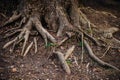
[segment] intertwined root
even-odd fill
[[[19,41],[20,43],[23,39],[24,41],[22,49],[21,55],[25,56],[28,52],[32,46],[33,44],[33,42],[31,42],[31,44],[26,48],[27,43],[29,38],[29,36],[31,32],[31,30],[33,26],[34,25],[38,31],[42,36],[45,41],[46,46],[48,41],[47,40],[48,38],[51,42],[56,43],[56,39],[50,34],[49,33],[48,31],[44,29],[41,23],[37,17],[33,17],[29,18],[28,22],[27,22],[23,28],[24,29],[20,29],[17,31],[18,32],[19,31],[21,31],[19,35],[12,40],[6,43],[3,47],[4,49],[11,45],[12,43],[13,45],[13,46],[11,50],[12,53],[15,47],[15,45],[19,44]],[[35,48],[37,48],[37,44],[35,43],[37,43],[35,38],[34,40],[35,46]],[[16,32],[13,32],[11,35],[8,36],[11,36],[16,33]],[[37,49],[35,51],[36,54],[37,50]],[[8,37],[7,35],[6,37]]]
[[[64,29],[65,27],[70,28],[70,30],[68,28],[68,31],[70,31],[77,33],[82,36],[81,39],[82,37],[82,43],[83,41],[84,45],[88,51],[89,54],[91,58],[93,58],[95,61],[104,66],[107,66],[115,69],[119,71],[120,71],[119,69],[101,60],[96,56],[94,54],[92,51],[92,50],[89,45],[85,39],[84,37],[83,39],[83,34],[86,38],[88,38],[96,44],[99,45],[99,44],[96,40],[96,39],[92,37],[92,32],[91,27],[97,27],[94,24],[90,23],[90,22],[84,14],[79,10],[77,6],[76,7],[74,3],[73,4],[72,3],[73,7],[72,6],[70,14],[71,24],[67,18],[66,14],[65,13],[62,8],[63,7],[57,6],[56,9],[57,17],[59,22],[59,26],[57,34],[58,37],[61,36]],[[4,49],[13,44],[13,46],[11,50],[11,52],[13,52],[16,45],[20,43],[23,39],[24,40],[22,50],[21,55],[24,56],[28,53],[34,43],[35,45],[35,54],[37,51],[37,41],[35,37],[33,41],[34,42],[31,42],[28,46],[27,48],[26,45],[27,47],[27,43],[29,39],[29,37],[31,33],[31,30],[34,26],[41,35],[45,42],[45,45],[47,45],[49,39],[52,43],[56,43],[59,45],[55,48],[57,48],[61,45],[72,36],[74,35],[70,35],[70,36],[65,38],[60,42],[57,43],[56,39],[43,27],[41,22],[38,17],[34,16],[29,17],[29,18],[24,16],[24,17],[21,21],[19,26],[17,27],[19,28],[23,26],[23,29],[19,29],[12,33],[13,34],[6,35],[6,37],[12,36],[13,35],[19,32],[20,32],[19,35],[12,40],[6,43],[3,47]],[[15,13],[5,24],[2,25],[4,26],[11,23],[15,21],[21,17],[21,14],[16,15]],[[86,26],[90,29],[91,33],[90,35],[88,34],[84,31],[83,32],[82,26],[84,27]],[[48,23],[50,23],[48,19],[48,22],[47,21],[47,20],[46,19],[46,23]],[[71,72],[66,70],[66,72],[70,73]],[[60,55],[62,54],[58,53],[59,56],[62,56]],[[60,60],[64,59],[60,57]],[[66,58],[67,57],[65,57],[64,62]],[[24,25],[21,24],[25,23],[24,24]],[[61,62],[63,62],[62,60]],[[83,48],[83,45],[82,46]],[[65,64],[66,66],[66,63]]]

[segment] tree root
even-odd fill
[[[58,28],[57,34],[57,38],[58,37],[62,35],[62,33],[67,26],[69,32],[69,30],[70,30],[74,32],[78,35],[80,34],[82,37],[82,57],[81,62],[83,59],[83,47],[85,44],[86,49],[87,49],[90,56],[92,58],[97,62],[103,66],[106,66],[117,70],[120,71],[118,68],[105,62],[101,60],[96,56],[94,54],[92,50],[86,40],[84,40],[83,36],[86,37],[96,44],[97,46],[101,46],[99,42],[93,37],[92,36],[93,34],[92,29],[93,27],[96,28],[96,26],[88,20],[85,14],[80,10],[79,9],[75,2],[75,0],[71,0],[72,5],[71,10],[71,12],[69,13],[66,11],[70,16],[68,17],[68,16],[65,12],[63,8],[65,8],[58,5],[56,3],[55,12],[54,11],[49,13],[51,14],[53,13],[56,15],[54,19],[56,19],[56,21],[49,21],[52,20],[52,19],[48,20],[47,21],[48,16],[45,20],[46,22],[44,23],[49,23],[46,25],[52,25]],[[18,14],[14,13],[14,15],[6,22],[1,26],[3,27],[17,20],[22,16],[22,19],[18,27],[18,28],[13,29],[15,32],[6,35],[5,38],[10,37],[19,32],[20,32],[19,35],[12,40],[6,43],[3,47],[4,49],[13,44],[12,48],[10,50],[12,53],[14,50],[15,46],[21,42],[23,40],[24,40],[21,54],[22,56],[26,56],[30,50],[34,43],[35,45],[35,52],[36,54],[38,50],[37,41],[35,37],[33,41],[26,48],[29,37],[32,32],[31,30],[34,26],[40,34],[44,40],[46,46],[48,44],[48,40],[49,40],[53,43],[57,43],[58,44],[56,48],[57,48],[63,44],[66,41],[70,38],[76,34],[67,34],[68,36],[64,38],[61,42],[57,42],[57,40],[43,27],[42,20],[40,22],[40,19],[42,19],[41,16],[43,17],[44,16],[40,14],[40,18],[38,14],[36,17],[36,14],[34,16],[34,13],[37,13],[36,12],[37,7],[35,10],[35,12],[34,11],[34,9],[30,8],[32,9],[29,14],[29,9],[28,10],[29,15],[28,13],[28,16],[26,11],[23,18],[22,14]],[[55,52],[58,56],[59,59],[62,64],[62,66],[67,73],[70,74],[71,72],[69,67],[66,61],[64,61],[68,58],[75,48],[75,46],[72,46],[72,47],[68,49],[65,55],[64,55],[60,52],[59,51]],[[83,27],[88,28],[89,28],[90,32],[90,35],[88,34],[82,29]],[[55,26],[55,25],[59,24],[59,27]],[[69,17],[71,22],[71,24],[68,19]],[[22,27],[24,28],[22,29],[18,29]],[[51,19],[53,16],[52,17],[49,16]],[[56,2],[58,2],[57,0]],[[39,14],[39,10],[38,13]],[[116,32],[116,29],[115,30]],[[83,44],[84,42],[84,45]],[[33,13],[32,12],[33,11]]]
[[[101,60],[96,56],[94,54],[92,50],[86,40],[84,40],[84,44],[86,49],[87,49],[88,52],[90,57],[100,64],[100,65],[112,68],[120,72],[120,69],[119,69],[116,67]]]
[[[57,15],[58,13],[59,23],[60,24],[57,34],[57,36],[61,36],[62,34],[63,29],[66,27],[72,28],[72,26],[69,22],[62,8],[63,7],[57,7],[56,9]]]
[[[31,43],[27,48],[24,54],[22,55],[25,56],[26,56],[26,55],[29,51],[31,48],[33,44],[33,42],[31,42]]]
[[[58,54],[57,55],[61,63],[63,68],[67,73],[68,74],[72,73],[71,72],[71,71],[66,61],[65,60],[63,53],[62,53],[58,51],[54,53]]]
[[[22,31],[23,30],[20,29],[16,30],[16,31],[9,34],[7,34],[3,37],[6,38],[10,37],[16,34],[17,33]]]
[[[47,32],[48,31],[44,29],[41,23],[38,18],[34,17],[36,18],[33,18],[33,24],[34,24],[36,28],[42,36],[44,38],[46,46],[47,44],[47,40],[48,38],[51,42],[56,43],[56,39],[50,34]]]
[[[21,14],[18,14],[17,16],[16,12],[11,16],[13,17],[9,18],[9,20],[4,23],[0,28],[1,28],[17,20],[21,17]]]
[[[16,45],[22,41],[23,39],[24,41],[22,49],[21,55],[26,56],[26,55],[29,51],[33,44],[33,43],[30,44],[26,50],[26,46],[29,38],[29,36],[31,32],[31,30],[33,26],[34,25],[38,31],[42,36],[45,41],[46,46],[47,44],[47,40],[48,38],[51,42],[56,43],[56,39],[50,34],[48,33],[50,32],[46,32],[48,31],[44,29],[41,23],[38,18],[34,17],[30,17],[32,18],[29,18],[28,22],[24,25],[23,29],[19,29],[14,32],[10,34],[7,34],[5,37],[5,38],[8,37],[12,36],[17,33],[20,32],[20,34],[12,40],[6,43],[3,47],[4,49],[11,45],[12,43],[13,45],[13,46],[11,50],[11,52],[13,52],[15,45]],[[35,53],[37,53],[37,41],[35,37],[34,39],[35,49]],[[23,18],[20,24],[20,27],[24,21],[24,20]]]
[[[22,56],[25,50],[26,44],[28,40],[31,28],[32,28],[32,22],[30,18],[29,20],[23,29],[22,29],[20,34],[15,38],[4,45],[3,48],[7,48],[9,46],[14,43],[14,46],[18,43],[23,39],[24,39],[24,42],[21,54]]]
[[[38,49],[37,44],[37,40],[35,36],[34,40],[35,48],[35,53],[37,53]]]
[[[108,46],[104,53],[100,58],[102,58],[106,55],[109,50],[110,50],[111,46]]]
[[[69,48],[65,54],[65,58],[64,56],[65,60],[71,55],[71,54],[74,50],[75,48],[74,44],[73,46]]]
[[[66,72],[68,75],[69,73],[70,75],[71,71],[66,61],[67,59],[71,54],[74,50],[75,48],[74,44],[73,46],[69,48],[65,54],[65,55],[62,53],[58,51],[54,52],[55,53],[56,53],[61,63],[63,68]]]
[[[76,34],[73,34],[66,32],[67,36],[68,37],[66,37],[61,41],[57,43],[57,47],[61,46],[61,45],[73,36]]]

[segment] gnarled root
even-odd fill
[[[20,34],[15,38],[4,45],[3,48],[7,48],[9,46],[14,43],[14,46],[23,39],[24,39],[24,42],[21,54],[22,56],[25,50],[26,44],[29,38],[30,31],[32,27],[32,20],[30,18],[27,23],[23,29],[22,29]]]
[[[58,13],[59,23],[59,28],[57,34],[57,36],[61,36],[62,34],[62,32],[65,27],[72,28],[72,26],[69,22],[62,8],[62,7],[57,6],[56,9],[57,15]]]
[[[33,25],[35,26],[38,31],[42,36],[45,41],[46,46],[47,44],[47,40],[48,38],[51,42],[56,43],[56,39],[46,30],[44,29],[41,23],[37,17],[31,17],[23,28],[24,29],[19,29],[14,32],[10,34],[5,36],[6,37],[12,36],[13,35],[18,32],[20,32],[20,34],[12,40],[6,43],[3,47],[4,49],[11,45],[12,43],[13,45],[13,46],[11,50],[11,53],[14,49],[15,45],[16,45],[24,39],[24,41],[22,49],[21,55],[25,56],[29,51],[33,44],[33,42],[29,45],[27,49],[26,48],[27,43],[29,38],[29,36],[31,32],[30,30],[32,29]],[[35,49],[35,54],[37,51],[37,43],[36,39],[34,39]]]
[[[46,46],[47,44],[47,40],[48,38],[51,42],[56,43],[56,39],[50,34],[49,33],[48,31],[44,29],[41,23],[37,17],[34,17],[33,19],[33,23],[40,34],[41,34],[45,41]]]

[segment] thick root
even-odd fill
[[[68,75],[69,73],[70,75],[71,71],[64,57],[63,53],[62,53],[58,51],[54,53],[58,54],[57,55],[61,63],[63,68]]]
[[[46,46],[47,44],[47,40],[48,38],[51,42],[56,43],[56,39],[46,30],[44,29],[41,23],[38,18],[34,17],[36,18],[33,18],[33,23],[40,34],[41,34],[45,41]]]
[[[57,6],[56,11],[58,15],[59,21],[59,28],[57,34],[57,36],[61,36],[62,34],[62,32],[65,27],[72,28],[72,26],[69,22],[62,8],[63,7],[58,7]]]

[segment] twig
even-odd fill
[[[104,53],[100,58],[102,58],[106,55],[109,50],[110,50],[111,46],[108,46]]]

